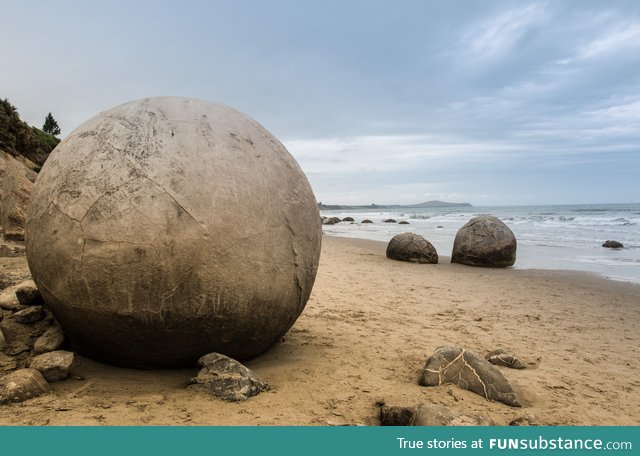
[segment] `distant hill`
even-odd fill
[[[429,201],[415,204],[405,205],[379,205],[375,204],[367,205],[331,205],[323,204],[322,202],[318,203],[319,210],[351,210],[374,209],[406,209],[429,208],[452,207],[472,207],[472,205],[468,203],[456,203],[433,200],[434,201]]]
[[[30,126],[25,122],[20,119],[17,109],[6,99],[0,99],[0,149],[14,156],[22,156],[27,158],[39,166],[42,166],[49,154],[61,140],[45,132],[38,128]]]

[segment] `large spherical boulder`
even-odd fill
[[[516,259],[516,238],[510,229],[498,218],[488,215],[483,215],[472,219],[458,230],[454,241],[451,262],[464,264],[473,266],[504,267],[512,266]]]
[[[436,250],[431,243],[421,236],[413,233],[408,232],[395,235],[388,244],[386,251],[386,256],[391,259],[410,262],[437,264],[438,260],[438,256]]]
[[[208,352],[218,352],[241,360],[259,355],[282,337],[300,315],[310,295],[318,266],[321,238],[318,207],[309,184],[299,166],[281,143],[255,121],[229,107],[201,100],[164,97],[134,101],[99,114],[70,134],[50,155],[36,182],[28,210],[26,246],[29,266],[36,284],[76,350],[91,357],[124,366],[151,368],[189,365]]]

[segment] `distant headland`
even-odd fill
[[[318,204],[319,210],[347,210],[370,209],[405,209],[428,208],[453,207],[472,207],[471,203],[456,203],[433,200],[416,204],[404,205],[379,205],[375,204],[365,205],[331,205],[320,202]]]

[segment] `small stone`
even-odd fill
[[[0,328],[0,351],[4,351],[7,347],[7,342],[5,336],[1,327]]]
[[[0,374],[8,373],[13,371],[17,368],[17,364],[15,358],[7,355],[3,353],[0,353]]]
[[[198,361],[198,366],[200,370],[195,378],[190,379],[190,384],[189,389],[205,391],[224,400],[231,401],[243,401],[264,391],[269,390],[269,385],[265,382],[252,371],[240,363],[226,356],[216,353],[212,353],[202,356]]]
[[[56,323],[50,327],[34,342],[34,350],[36,354],[40,354],[48,352],[51,352],[60,348],[64,342],[65,338],[64,334],[60,326]]]
[[[521,362],[520,359],[513,354],[503,349],[496,349],[487,354],[485,357],[490,363],[496,365],[516,369],[523,369],[527,368],[527,365]]]
[[[528,414],[530,415],[525,415],[514,419],[509,422],[509,426],[541,426],[540,422],[537,419],[534,415]]]
[[[52,382],[67,379],[69,372],[74,360],[74,353],[62,350],[58,350],[38,355],[31,360],[30,367],[39,371],[47,381]]]
[[[21,304],[16,296],[15,290],[18,288],[14,285],[4,289],[0,294],[0,308],[12,311],[17,311],[21,310],[25,308],[25,306]]]
[[[31,324],[36,322],[42,319],[45,315],[42,306],[30,306],[19,311],[14,314],[15,321],[22,324]]]
[[[6,349],[6,353],[11,356],[16,356],[22,353],[24,353],[30,351],[30,347],[27,344],[23,343],[14,343],[13,345]]]
[[[34,369],[28,368],[15,371],[6,375],[0,379],[0,404],[5,404],[15,402],[20,402],[47,393],[50,389],[49,385],[40,372]]]
[[[428,358],[419,382],[422,386],[435,386],[453,383],[464,389],[474,392],[484,397],[501,402],[514,407],[520,407],[521,405],[516,394],[510,384],[498,369],[483,358],[472,352],[458,346],[443,346],[436,349],[433,355]]]
[[[606,240],[602,245],[603,247],[608,248],[619,249],[624,247],[624,245],[618,241],[612,240]]]
[[[18,300],[22,305],[41,305],[44,303],[40,292],[35,284],[32,280],[26,280],[16,285],[15,293]]]
[[[477,415],[466,415],[443,406],[431,404],[427,404],[414,407],[408,407],[386,406],[381,407],[380,414],[381,425],[386,426],[494,426],[495,422],[490,418]]]

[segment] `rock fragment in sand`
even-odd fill
[[[21,402],[28,399],[39,396],[48,392],[50,388],[47,382],[39,371],[29,368],[16,370],[0,378],[0,404],[5,404],[15,402]]]
[[[488,353],[485,357],[490,363],[496,365],[516,369],[523,369],[527,368],[527,365],[520,361],[518,357],[504,349],[497,349]]]
[[[517,243],[513,232],[498,218],[488,215],[483,215],[472,219],[458,230],[454,241],[451,262],[475,266],[498,267],[507,267],[515,264]]]
[[[50,327],[34,342],[34,350],[36,354],[41,354],[58,350],[64,342],[65,337],[61,328],[56,322]]]
[[[22,324],[31,324],[36,322],[42,319],[45,315],[43,308],[40,306],[30,306],[18,311],[14,315],[15,321]]]
[[[9,373],[13,371],[17,368],[17,363],[15,358],[6,354],[5,354],[0,351],[0,376],[4,374]]]
[[[472,352],[457,346],[441,346],[428,358],[419,382],[422,386],[436,386],[451,383],[455,384],[462,388],[476,393],[486,398],[498,401],[514,407],[520,407],[521,405],[517,396],[510,384],[498,369],[483,358]]]
[[[44,303],[41,295],[34,281],[32,280],[26,280],[16,285],[15,293],[18,300],[22,305],[41,305]]]
[[[205,391],[217,397],[227,401],[243,401],[264,391],[269,390],[269,385],[265,382],[252,371],[240,363],[226,356],[216,353],[211,353],[201,357],[198,361],[198,366],[200,369],[197,376],[191,379],[189,389]]]
[[[74,361],[74,353],[62,350],[58,350],[35,356],[31,361],[30,368],[35,369],[40,372],[45,379],[50,382],[58,381],[66,379],[69,375],[69,371]]]
[[[368,224],[373,223],[370,219],[365,219],[360,223],[364,224]]]
[[[541,424],[535,416],[531,414],[525,415],[514,419],[509,422],[509,426],[541,426]]]
[[[0,352],[4,351],[7,347],[7,342],[5,336],[1,327],[0,328]]]
[[[602,245],[602,247],[616,249],[620,249],[624,247],[624,245],[618,241],[612,240],[606,240]]]
[[[19,302],[15,292],[17,288],[16,284],[6,288],[0,292],[0,308],[12,311],[17,311],[21,310],[26,307]]]
[[[395,235],[388,244],[386,251],[386,256],[391,259],[410,262],[436,264],[438,261],[438,256],[436,251],[432,244],[420,235],[408,232]]]
[[[380,417],[381,425],[386,426],[494,426],[495,422],[491,418],[477,415],[466,415],[443,406],[431,404],[425,404],[415,407],[382,406],[380,410]]]

